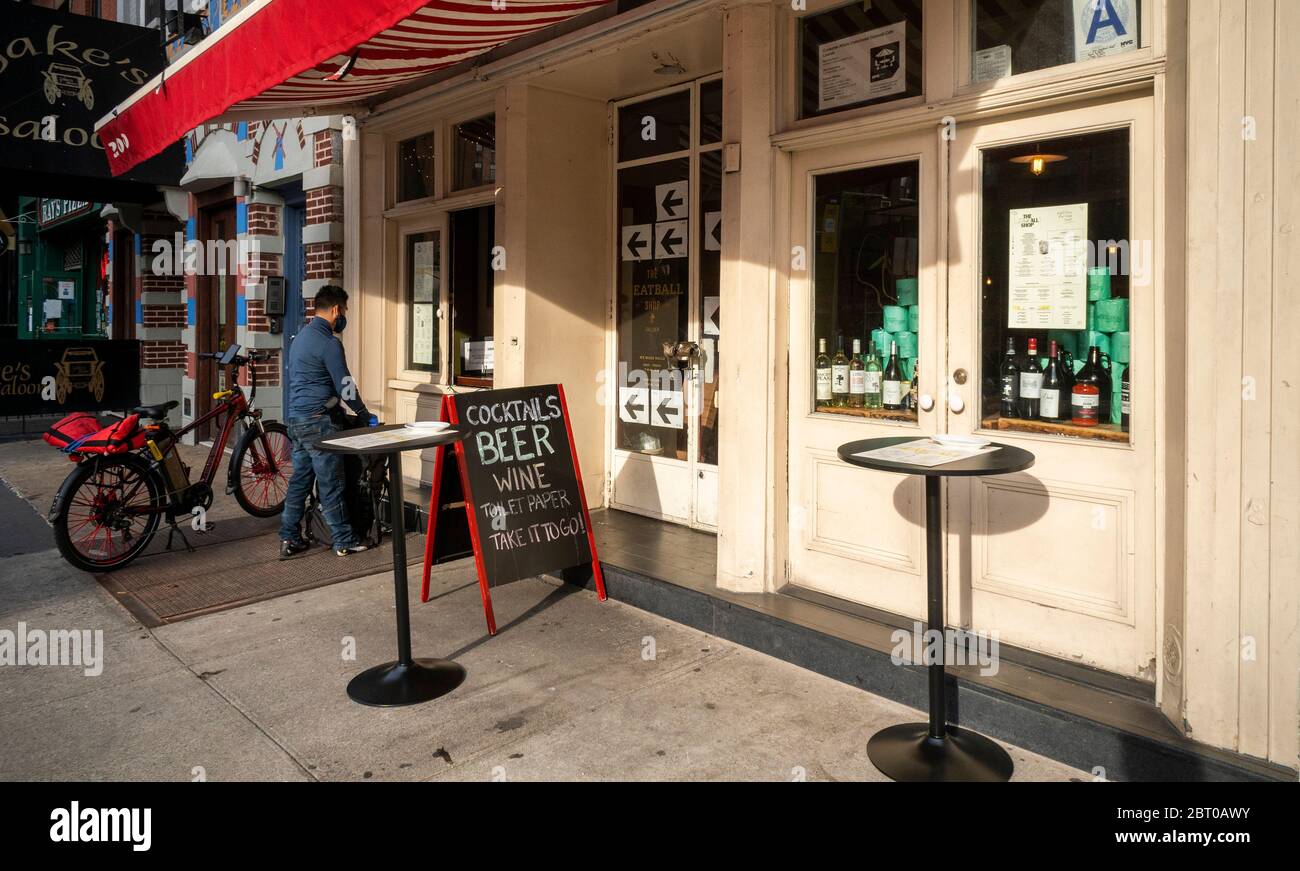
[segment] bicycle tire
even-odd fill
[[[284,483],[281,489],[272,489],[272,479],[265,479],[266,490],[253,494],[247,488],[250,479],[244,475],[244,462],[247,454],[259,443],[261,434],[256,427],[249,427],[241,439],[231,459],[230,476],[236,501],[245,512],[259,518],[273,517],[283,510],[289,478],[292,473],[291,457],[292,443],[285,425],[277,421],[265,421],[262,428],[268,436],[275,436],[282,440],[280,447],[281,460],[288,462],[289,475],[276,475]],[[279,497],[276,501],[268,502],[265,497],[269,492]],[[254,465],[258,462],[254,453]]]
[[[167,498],[165,486],[149,463],[136,454],[125,453],[109,457],[99,457],[83,460],[64,481],[57,493],[51,514],[57,548],[65,560],[75,567],[90,573],[105,573],[122,568],[139,556],[152,540],[165,513]],[[77,530],[70,529],[70,519],[73,509],[83,507],[78,502],[78,496],[96,474],[106,479],[116,469],[125,469],[130,475],[142,478],[148,493],[148,504],[156,510],[144,515],[144,525],[130,546],[108,558],[97,559],[80,545],[93,545],[104,526],[88,517],[80,520]],[[93,524],[89,539],[82,529],[88,524]],[[106,534],[106,542],[112,541],[112,530]],[[119,482],[127,477],[119,473]],[[103,491],[107,481],[98,488]]]

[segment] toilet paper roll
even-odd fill
[[[1075,375],[1077,375],[1081,370],[1085,364],[1085,360],[1081,358],[1076,358],[1073,362],[1072,367]]]
[[[1089,301],[1095,301],[1109,299],[1111,295],[1111,279],[1109,267],[1103,266],[1088,267],[1087,282],[1087,297]]]
[[[908,330],[912,332],[919,332],[919,305],[911,305],[908,309]]]
[[[908,331],[900,331],[893,334],[893,339],[897,343],[899,356],[905,358],[915,358],[917,355],[917,350],[918,342],[916,333]]]
[[[900,357],[900,367],[903,371],[903,374],[906,379],[910,381],[913,377],[915,362],[915,358],[905,357]]]
[[[892,334],[882,329],[874,329],[871,334],[871,340],[875,342],[877,354],[883,361],[887,361],[890,350],[890,343],[892,340]]]
[[[906,330],[908,321],[908,316],[907,309],[902,306],[888,305],[883,307],[883,326],[886,331],[893,333]]]
[[[900,278],[895,281],[895,290],[898,306],[913,306],[917,304],[918,300],[918,287],[916,277],[910,278]]]
[[[1131,334],[1127,331],[1117,331],[1112,334],[1110,338],[1111,342],[1111,354],[1112,360],[1116,363],[1126,364],[1130,362],[1131,346]]]
[[[1087,303],[1086,322],[1086,329],[1091,330],[1096,330],[1096,323],[1097,303],[1093,302]]]
[[[1105,299],[1096,302],[1095,329],[1100,332],[1111,333],[1128,330],[1128,300],[1123,298]]]

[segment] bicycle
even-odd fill
[[[165,518],[171,526],[168,544],[178,532],[189,550],[194,551],[177,523],[178,518],[202,517],[214,499],[212,487],[219,462],[237,423],[246,427],[229,461],[226,490],[247,514],[268,519],[282,511],[292,468],[292,444],[284,423],[264,419],[254,404],[257,372],[251,364],[269,358],[269,354],[252,351],[241,357],[239,345],[233,344],[223,353],[198,354],[228,369],[227,388],[214,393],[215,407],[186,426],[173,432],[164,420],[168,411],[180,404],[176,401],[134,408],[131,413],[151,422],[132,431],[129,450],[117,453],[92,452],[83,439],[64,448],[78,464],[59,488],[49,514],[59,552],[71,565],[89,572],[109,572],[126,566],[145,550]],[[190,483],[188,467],[182,462],[177,448],[180,438],[198,427],[216,419],[223,419],[198,480]],[[238,371],[246,366],[249,378],[248,395],[237,386]]]

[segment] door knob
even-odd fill
[[[964,401],[960,395],[956,393],[950,393],[948,399],[948,403],[950,410],[954,413],[961,413],[965,407]]]
[[[926,394],[921,394],[918,398],[918,404],[923,411],[931,411],[935,405],[933,397],[928,393]]]

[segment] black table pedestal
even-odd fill
[[[929,699],[929,722],[900,724],[880,730],[869,740],[867,750],[872,763],[883,773],[897,781],[908,782],[1001,782],[1010,780],[1014,764],[1004,749],[983,735],[947,723],[944,664],[940,655],[939,662],[928,665]],[[927,572],[927,629],[944,630],[940,476],[925,476]]]
[[[466,677],[466,670],[457,663],[446,660],[425,658],[413,659],[411,653],[407,568],[400,452],[389,453],[389,507],[391,518],[395,607],[399,656],[397,660],[373,667],[355,676],[346,687],[349,697],[361,704],[380,707],[401,706],[420,703],[441,697],[458,687]]]

